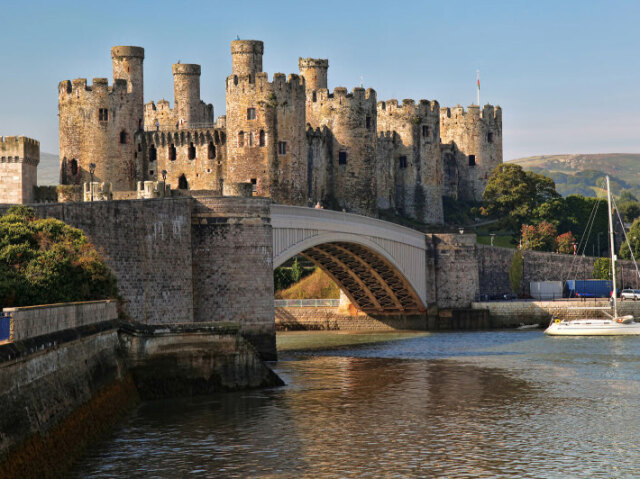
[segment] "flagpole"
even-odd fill
[[[477,70],[477,104],[479,108],[480,106],[480,83],[479,74],[479,70]]]

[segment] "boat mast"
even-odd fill
[[[616,256],[614,252],[614,236],[613,229],[612,206],[611,197],[609,176],[606,177],[608,208],[609,231],[610,237],[611,260],[612,278],[613,290],[612,294],[613,300],[613,306],[614,318],[618,317],[617,313],[616,288],[616,271],[615,266]]]

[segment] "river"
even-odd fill
[[[143,403],[104,440],[90,449],[74,468],[73,478],[267,477],[272,478],[305,477],[599,478],[640,477],[640,338],[551,338],[538,331],[492,331],[488,332],[352,334],[335,332],[284,333],[278,335],[279,361],[272,366],[288,385],[274,389]]]

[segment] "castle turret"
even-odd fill
[[[95,165],[93,180],[97,182],[111,182],[114,190],[131,190],[135,188],[136,175],[140,167],[140,159],[134,144],[134,134],[143,127],[143,77],[142,64],[145,51],[139,47],[121,46],[112,48],[114,79],[113,85],[109,86],[107,78],[94,78],[91,86],[84,78],[60,82],[59,89],[60,174],[62,184],[80,184],[91,180],[91,163]]]
[[[321,89],[327,89],[327,73],[329,64],[327,59],[299,58],[299,68],[300,74],[305,78],[305,82],[307,93]]]
[[[503,162],[502,141],[502,112],[500,106],[485,105],[481,112],[478,105],[470,105],[466,111],[459,105],[453,108],[444,108],[440,110],[440,126],[442,143],[452,143],[451,154],[456,152],[458,183],[468,181],[468,191],[460,191],[459,195],[454,192],[444,192],[450,196],[473,199],[480,201],[489,177],[495,168]],[[445,164],[445,170],[449,169]]]
[[[437,101],[420,100],[417,104],[412,100],[406,99],[400,104],[395,100],[379,102],[377,106],[377,123],[378,133],[392,139],[391,159],[382,159],[383,152],[379,151],[379,166],[388,165],[389,170],[382,173],[380,180],[393,188],[394,192],[392,197],[395,204],[391,205],[402,214],[427,223],[439,223],[443,222],[441,157],[440,150],[439,105]],[[380,191],[378,202],[382,208],[389,203],[384,191]]]
[[[254,75],[262,71],[262,58],[264,50],[264,45],[262,41],[252,40],[236,40],[231,42],[232,64],[232,73],[239,76],[250,75]]]
[[[0,203],[8,204],[23,203],[31,203],[35,201],[35,188],[37,184],[37,169],[40,159],[40,148],[39,141],[21,136],[0,137],[0,176],[2,180],[0,184]]]
[[[200,81],[201,69],[200,65],[194,64],[179,64],[173,64],[174,90],[175,105],[174,112],[174,117],[180,128],[190,128],[198,126],[212,126],[213,122],[213,107],[204,103],[200,98]]]

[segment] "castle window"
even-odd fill
[[[188,148],[188,159],[191,160],[195,159],[196,157],[196,149],[193,143],[190,143],[190,144]]]
[[[254,146],[254,134],[255,133],[251,132],[249,134],[249,146],[252,147]]]
[[[176,159],[176,149],[173,143],[169,147],[168,152],[170,161],[175,161]]]
[[[347,152],[345,151],[339,151],[338,158],[338,163],[341,165],[346,165],[347,163]]]
[[[151,145],[149,149],[149,162],[153,162],[156,161],[157,157],[157,151],[155,146],[153,145]]]
[[[370,116],[366,116],[365,121],[365,125],[367,129],[370,129],[371,127],[371,118]]]
[[[120,134],[120,144],[126,144],[127,142],[127,134],[125,131],[121,131]]]
[[[279,141],[281,142],[278,142],[278,154],[281,155],[285,155],[287,152],[287,143],[283,141]]]
[[[179,177],[178,182],[178,189],[180,189],[184,190],[188,189],[188,182],[185,175],[183,174]]]
[[[407,168],[407,157],[405,156],[400,156],[399,159],[399,168],[403,169]]]
[[[241,130],[238,134],[238,147],[244,147],[244,132],[242,131]]]
[[[430,135],[429,126],[427,125],[422,125],[422,136],[426,138],[428,138]]]
[[[317,95],[316,91],[313,91],[312,94],[312,100],[313,102],[317,102]]]
[[[488,132],[487,135],[487,142],[489,143],[493,143],[493,134],[492,132]]]
[[[141,151],[142,150],[141,145],[142,144],[138,143],[137,148],[138,151]]]
[[[469,167],[470,166],[475,166],[476,164],[476,156],[474,155],[469,155],[468,160]]]
[[[264,147],[266,143],[266,139],[264,130],[260,130],[259,135],[259,145],[260,147]]]
[[[149,174],[151,177],[154,173],[154,170],[149,170]]]
[[[71,174],[75,176],[76,175],[78,174],[78,163],[76,159],[72,159],[70,163],[71,170]]]
[[[248,108],[247,111],[247,118],[248,120],[252,120],[256,119],[256,112],[255,108]]]
[[[252,178],[251,180],[252,188],[252,192],[254,196],[257,192],[257,180],[256,178]]]
[[[99,111],[99,121],[108,121],[108,109],[100,108]]]
[[[216,151],[214,143],[211,140],[208,145],[208,159],[215,159],[216,155]]]

